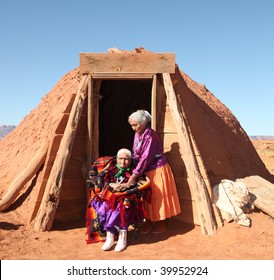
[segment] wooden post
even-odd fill
[[[194,154],[197,156],[195,157],[200,156],[199,159],[200,164],[198,164],[199,169],[201,174],[203,174],[202,177],[204,178],[205,184],[206,185],[210,200],[213,201],[213,187],[210,181],[205,165],[203,159],[196,142],[192,134],[189,126],[188,123],[186,123],[189,133],[192,145],[194,149]],[[215,219],[217,224],[217,228],[219,228],[223,227],[223,222],[220,211],[217,207],[213,202],[212,207]]]
[[[93,149],[92,159],[93,161],[96,160],[99,156],[99,103],[100,97],[98,91],[99,91],[99,87],[97,90],[97,94],[96,99],[94,97],[93,112],[94,110],[93,117],[93,131],[92,129],[93,135],[92,133]],[[100,82],[98,86],[100,87]]]
[[[93,80],[90,75],[88,86],[88,96],[87,103],[88,108],[87,113],[87,124],[88,130],[87,149],[87,159],[86,172],[87,178],[85,179],[88,179],[89,170],[91,165],[91,161],[93,152],[93,141],[92,137],[93,131],[93,125],[94,113],[93,106],[94,102],[93,85]]]
[[[200,173],[194,153],[193,147],[191,141],[190,134],[187,127],[183,110],[182,104],[179,105],[178,101],[175,94],[170,76],[171,75],[167,73],[163,73],[163,78],[165,90],[167,95],[167,99],[169,104],[172,116],[177,129],[180,145],[183,155],[187,173],[190,181],[190,187],[192,188],[192,192],[195,196],[195,200],[198,214],[202,231],[203,234],[211,236],[216,233],[216,225],[212,213],[212,209],[210,199],[208,194],[206,185]]]
[[[48,149],[49,143],[48,139],[44,139],[38,151],[28,164],[24,170],[18,175],[12,183],[8,190],[8,191],[1,200],[0,203],[0,211],[4,211],[5,210],[11,205],[18,195],[24,186],[38,171],[42,165],[45,161]]]
[[[156,122],[157,118],[157,114],[156,107],[157,109],[156,102],[157,84],[157,75],[155,74],[153,75],[152,86],[151,103],[151,116],[152,114],[151,128],[157,131],[157,126]]]
[[[63,179],[64,174],[68,161],[70,157],[73,145],[77,127],[81,116],[82,110],[87,94],[87,85],[90,78],[86,75],[82,77],[71,111],[66,128],[65,129],[52,169],[48,179],[42,201],[36,217],[33,222],[33,226],[35,231],[41,231],[50,230],[52,226],[55,214],[57,210],[59,202]]]
[[[99,91],[100,93],[101,80],[94,80],[93,89],[93,121],[92,140],[93,147],[92,149],[93,153],[92,154],[92,162],[96,160],[99,156],[99,111],[99,104],[101,96],[100,97]]]

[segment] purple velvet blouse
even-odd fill
[[[138,133],[135,133],[133,145],[133,156],[136,165],[133,171],[134,174],[139,175],[143,173],[148,171],[153,170],[166,164],[167,163],[167,159],[163,152],[163,145],[158,135],[154,130],[147,126],[141,137]]]

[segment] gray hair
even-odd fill
[[[127,154],[127,156],[131,159],[132,158],[132,154],[131,151],[125,148],[120,149],[117,153],[117,159],[121,153],[123,153]]]
[[[152,117],[151,116],[149,112],[145,110],[137,110],[137,111],[133,113],[128,117],[128,122],[131,118],[133,119],[138,123],[142,125],[145,124],[145,125],[150,122],[151,122]]]

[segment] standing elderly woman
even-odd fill
[[[151,121],[151,116],[146,110],[138,110],[129,116],[128,121],[135,133],[133,145],[133,157],[136,164],[128,183],[133,184],[138,176],[143,173],[150,179],[151,191],[151,197],[150,202],[147,202],[146,207],[148,214],[145,225],[141,230],[142,233],[147,233],[151,231],[154,233],[160,233],[166,231],[166,219],[175,216],[181,212],[180,204],[173,174],[166,157],[163,153],[163,145],[158,135],[149,125]]]

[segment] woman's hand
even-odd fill
[[[119,184],[115,183],[111,183],[110,187],[111,185],[111,188],[115,191],[113,192],[117,192],[125,190],[128,186],[128,184],[126,183]]]
[[[113,190],[118,191],[119,191],[120,187],[121,187],[121,185],[116,183],[111,183],[111,185],[110,185]]]
[[[127,184],[130,186],[137,184],[136,183],[137,175],[134,174],[133,173],[129,179]]]

